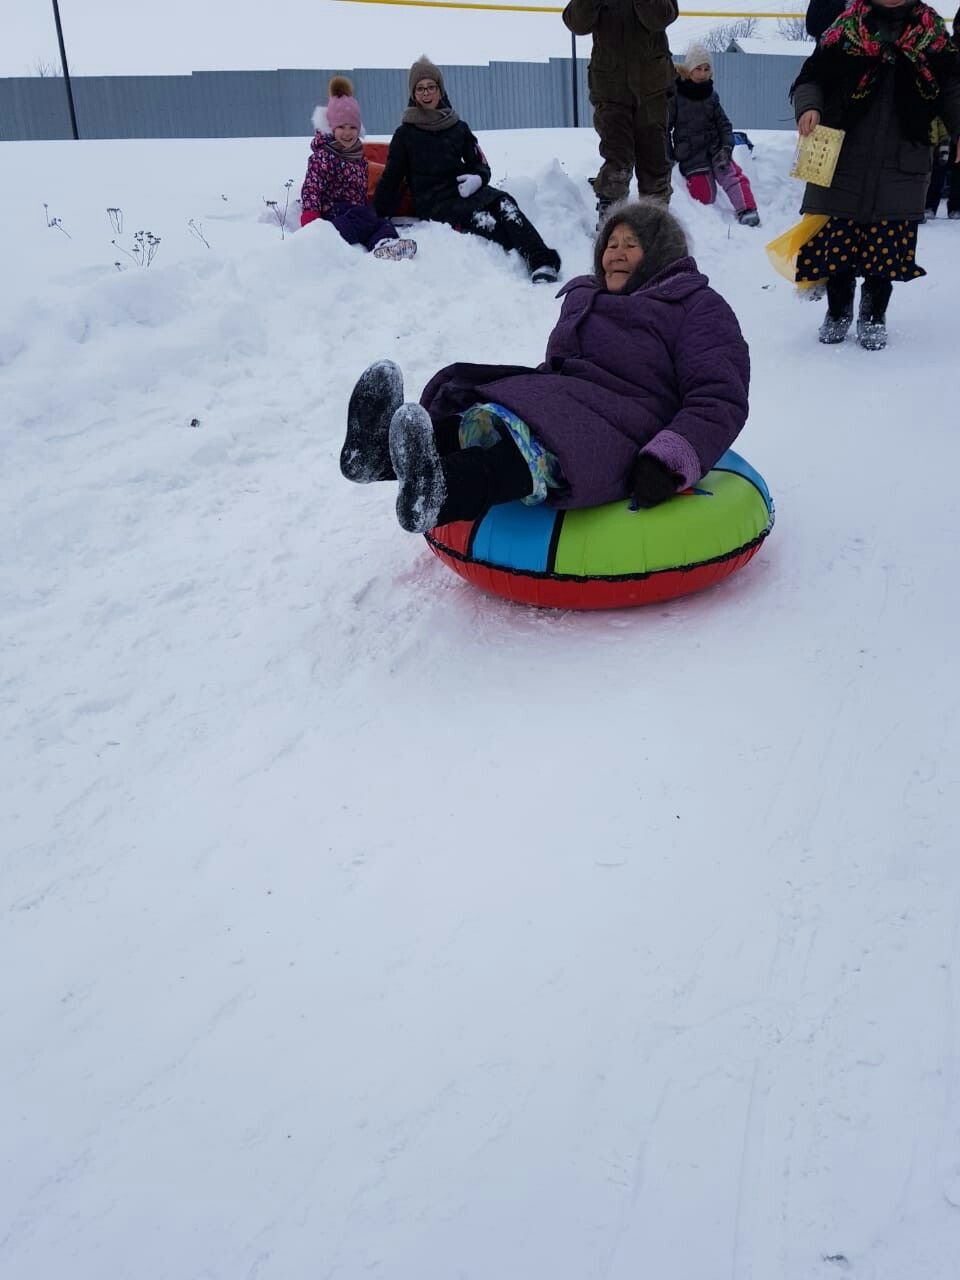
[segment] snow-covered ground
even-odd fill
[[[283,238],[262,204],[300,186],[308,140],[4,144],[0,316],[0,580],[2,843],[0,866],[0,1275],[5,1280],[799,1280],[955,1280],[960,1249],[958,743],[956,556],[958,437],[949,394],[956,361],[960,226],[942,221],[920,231],[927,280],[895,289],[887,352],[817,346],[820,305],[799,301],[766,264],[763,243],[796,219],[790,136],[765,134],[748,161],[765,224],[758,232],[676,197],[702,266],[738,312],[755,361],[751,419],[737,446],[769,479],[778,525],[750,566],[715,590],[665,606],[597,615],[528,611],[472,591],[394,524],[390,486],[350,487],[336,466],[350,386],[370,359],[397,358],[412,394],[450,359],[538,361],[559,305],[495,247],[429,225],[414,262],[377,263],[318,223]],[[486,135],[491,164],[576,274],[589,264],[594,135],[558,131]],[[113,245],[107,206],[123,209],[125,248],[140,228],[162,238],[153,266],[142,270]]]

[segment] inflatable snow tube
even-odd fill
[[[444,563],[473,585],[516,602],[551,608],[596,609],[625,607],[668,600],[706,588],[734,573],[751,559],[773,527],[774,507],[764,480],[740,455],[728,450],[698,484],[653,509],[631,512],[626,500],[588,509],[560,511],[543,505],[526,506],[518,502],[492,507],[480,520],[437,527],[425,534],[429,546]]]
[[[376,187],[383,172],[389,147],[388,143],[380,143],[364,142],[362,145],[364,154],[368,162],[368,201],[372,204]],[[401,217],[415,217],[411,195],[404,185],[400,205],[392,216]]]

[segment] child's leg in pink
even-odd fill
[[[715,171],[717,180],[729,198],[734,209],[738,214],[746,210],[756,210],[756,203],[748,180],[738,165],[732,159],[728,164],[721,166],[716,166]]]
[[[705,205],[712,204],[716,199],[717,189],[713,174],[704,172],[691,175],[686,178],[687,189],[692,198]]]

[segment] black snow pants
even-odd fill
[[[547,265],[558,272],[562,263],[556,251],[547,247],[536,229],[507,192],[500,192],[495,200],[484,208],[476,210],[460,229],[497,243],[507,250],[517,250],[523,258],[530,272]]]

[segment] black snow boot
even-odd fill
[[[598,232],[602,227],[609,213],[616,202],[610,198],[604,197],[598,197],[596,202],[597,220],[596,228]]]
[[[396,505],[397,518],[402,528],[410,532],[424,532],[435,525],[446,495],[446,487],[441,457],[437,447],[432,422],[426,410],[420,404],[404,403],[397,408],[392,417],[389,429],[389,450],[391,462],[399,483]]]
[[[390,360],[381,360],[369,366],[357,381],[349,400],[347,430],[340,457],[340,469],[345,478],[356,483],[368,483],[396,478],[390,457],[389,434],[392,417],[403,401],[403,382],[401,370]]]
[[[892,282],[879,277],[870,276],[865,278],[861,291],[857,325],[857,340],[862,348],[869,351],[878,351],[884,349],[887,344],[887,336],[885,320],[887,308],[892,291]]]
[[[853,321],[853,304],[856,281],[852,273],[829,278],[827,285],[828,312],[819,329],[819,340],[822,344],[831,345],[842,343],[845,339]]]

